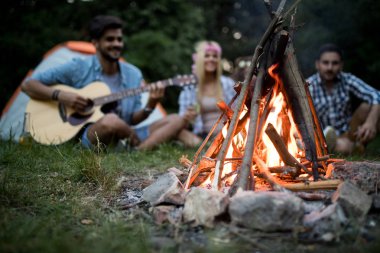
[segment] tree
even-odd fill
[[[90,1],[68,0],[45,1],[41,0],[16,0],[14,1],[6,1],[2,6],[0,17],[2,37],[0,39],[0,48],[2,53],[0,61],[0,78],[2,85],[0,99],[0,106],[4,107],[5,103],[29,70],[37,65],[46,51],[59,43],[71,40],[89,40],[86,31],[88,21],[94,16],[100,14],[110,14],[119,16],[125,21],[126,49],[125,58],[142,69],[146,79],[150,81],[167,78],[178,73],[190,73],[192,45],[203,36],[205,31],[202,10],[190,2],[175,0],[138,1],[126,0],[101,1],[97,0]],[[176,94],[170,95],[173,105]]]

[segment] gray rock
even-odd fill
[[[181,220],[183,207],[178,207],[171,205],[162,205],[160,206],[155,206],[153,209],[153,214],[154,220],[156,224],[162,224],[166,222],[168,222],[172,224],[179,224]]]
[[[233,223],[249,228],[268,232],[292,230],[300,226],[302,222],[302,218],[304,214],[303,201],[299,198],[289,193],[277,192],[260,192],[244,191],[238,193],[233,197],[231,198],[231,202],[229,206],[229,212]]]
[[[372,206],[375,210],[379,211],[380,209],[380,195],[378,194],[373,194],[372,197],[373,201],[372,202]]]
[[[338,241],[343,231],[343,226],[347,223],[347,219],[342,208],[341,208],[339,204],[335,203],[328,206],[321,211],[315,211],[308,214],[304,216],[303,222],[305,227],[309,229],[308,234],[309,239],[324,241],[329,242],[333,240],[337,240]]]
[[[326,207],[326,204],[325,206],[324,201],[304,201],[303,203],[304,211],[306,214],[315,211],[320,211]]]
[[[340,204],[344,211],[347,217],[349,217],[352,219],[356,219],[360,222],[363,221],[371,206],[372,202],[372,198],[353,184],[349,182],[342,182],[338,187],[334,194],[332,196],[332,201]]]
[[[152,205],[158,205],[163,203],[167,203],[177,205],[183,205],[184,203],[186,193],[182,184],[173,172],[169,172],[160,176],[155,182],[143,190],[143,199],[148,202]]]
[[[183,217],[185,222],[192,222],[193,225],[203,225],[207,227],[213,227],[214,223],[215,217],[225,212],[229,203],[229,197],[223,193],[218,191],[201,188],[191,188],[190,192],[187,194],[183,212]]]

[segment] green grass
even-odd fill
[[[0,142],[0,252],[151,252],[151,247],[149,243],[149,236],[152,225],[149,220],[137,215],[128,215],[109,204],[114,197],[120,193],[116,183],[121,175],[131,175],[145,177],[166,171],[169,167],[178,166],[178,158],[183,154],[193,155],[194,150],[185,150],[169,144],[163,145],[154,151],[128,153],[113,150],[97,152],[82,149],[78,144],[69,143],[58,147],[50,146],[42,146],[35,144],[22,146],[8,142]],[[82,224],[82,220],[89,220],[91,224]]]

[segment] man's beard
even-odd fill
[[[117,62],[119,60],[120,56],[116,57],[116,58],[112,56],[105,50],[100,50],[100,52],[103,58],[110,62]],[[121,48],[120,51],[121,53]]]
[[[335,81],[337,78],[337,74],[333,73],[335,72],[329,71],[325,71],[322,76],[324,80],[325,79],[327,81]],[[327,77],[329,78],[326,78]]]

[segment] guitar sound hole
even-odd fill
[[[105,113],[115,112],[115,111],[117,108],[118,102],[116,101],[114,102],[108,103],[102,106],[101,109],[102,112]]]
[[[72,114],[68,117],[68,122],[72,125],[74,126],[82,124],[82,123],[87,121],[91,116],[93,114],[88,114],[84,115],[76,112]]]

